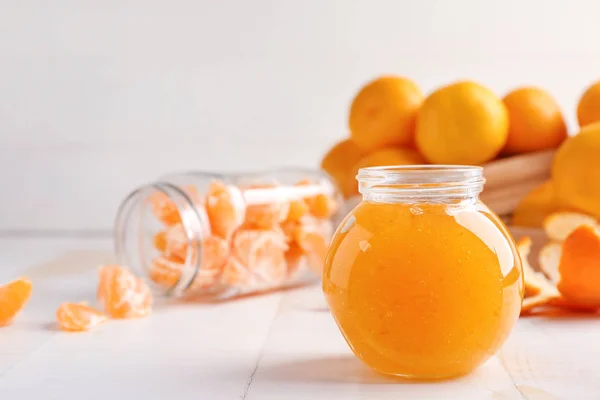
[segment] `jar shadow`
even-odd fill
[[[377,373],[366,366],[353,356],[330,357],[325,357],[300,360],[266,366],[261,366],[259,370],[261,380],[268,380],[273,382],[286,383],[309,383],[313,382],[328,383],[352,383],[380,385],[383,384],[416,383],[422,383],[422,381],[415,381],[403,378],[382,375]]]

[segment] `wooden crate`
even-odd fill
[[[521,200],[534,188],[550,178],[551,165],[555,150],[549,150],[504,158],[492,161],[483,166],[486,183],[480,198],[489,208],[501,217],[504,221],[508,222],[510,216]],[[346,212],[352,210],[360,201],[360,196],[355,196],[346,200],[344,207]]]
[[[551,164],[556,150],[549,150],[510,157],[493,161],[483,166],[486,183],[480,198],[488,207],[501,217],[506,218],[511,214],[522,199],[533,189],[550,178]]]

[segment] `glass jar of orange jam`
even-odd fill
[[[117,214],[115,226],[115,245],[118,262],[129,267],[148,282],[155,294],[173,297],[181,296],[212,300],[257,293],[317,281],[321,275],[328,244],[339,217],[342,198],[330,179],[320,171],[295,168],[284,168],[270,171],[239,174],[221,174],[197,171],[170,174],[134,190],[123,202]]]
[[[514,241],[499,218],[477,199],[485,183],[479,166],[424,166],[378,167],[361,169],[357,177],[363,200],[341,223],[332,239],[325,263],[323,279],[323,289],[331,311],[348,344],[359,359],[378,372],[411,379],[444,379],[467,374],[495,353],[506,339],[519,316],[524,287],[521,263]]]

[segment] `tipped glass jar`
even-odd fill
[[[320,171],[296,169],[280,169],[263,173],[221,175],[207,172],[189,172],[173,174],[135,190],[123,201],[117,215],[115,227],[115,243],[118,262],[128,266],[148,280],[155,292],[169,296],[190,296],[220,299],[308,283],[320,279],[326,252],[343,200],[329,178]]]

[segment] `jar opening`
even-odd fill
[[[149,281],[155,292],[169,296],[181,294],[190,284],[196,275],[201,262],[203,233],[208,222],[197,212],[189,195],[177,187],[166,183],[156,183],[138,188],[127,197],[119,209],[115,222],[115,243],[118,262],[131,268],[140,276],[150,277],[153,264],[159,257],[161,253],[157,247],[156,240],[157,234],[163,233],[168,241],[170,236],[185,249],[182,263],[181,274],[169,285],[156,285]],[[156,206],[165,208],[178,216],[178,221],[166,227],[154,216]]]
[[[485,181],[482,168],[475,166],[449,165],[410,165],[406,166],[392,166],[370,167],[360,169],[357,178],[359,185],[359,192],[365,196],[377,195],[381,196],[388,195],[407,197],[427,198],[438,197],[442,198],[469,197],[477,196],[483,189]]]

